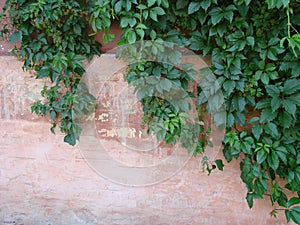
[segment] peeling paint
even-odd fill
[[[104,129],[98,130],[98,134],[99,133],[101,137],[111,137],[128,138],[136,138],[136,134],[137,132],[135,128],[123,127],[122,128]],[[139,133],[138,138],[142,138],[142,133],[140,130]]]
[[[103,113],[99,115],[97,119],[99,121],[104,122],[108,122],[109,120],[109,114],[107,113]]]

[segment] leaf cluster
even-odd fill
[[[146,40],[170,42],[174,43],[178,46],[189,48],[198,54],[211,55],[212,61],[212,69],[215,80],[205,76],[198,88],[198,101],[199,107],[207,107],[207,111],[211,113],[217,110],[222,111],[222,105],[221,92],[226,106],[226,134],[224,138],[224,156],[229,163],[233,158],[242,158],[241,167],[241,176],[248,189],[247,200],[251,208],[255,199],[270,196],[271,203],[275,206],[279,206],[285,209],[287,220],[292,219],[295,223],[300,223],[300,214],[296,203],[299,199],[300,189],[298,173],[300,163],[299,110],[300,89],[299,82],[299,36],[300,22],[298,18],[300,13],[299,1],[265,1],[237,0],[220,2],[211,0],[197,1],[189,1],[185,0],[166,3],[162,1],[133,1],[129,12],[125,10],[120,14],[126,13],[127,19],[121,18],[121,26],[125,35],[121,38],[120,43],[132,43],[138,40]],[[140,65],[128,70],[127,81],[138,88],[137,94],[141,100],[147,96],[147,101],[142,102],[144,106],[145,120],[148,126],[153,127],[152,119],[157,117],[161,119],[167,117],[159,111],[164,110],[168,103],[155,104],[159,99],[148,98],[153,94],[152,90],[170,92],[175,80],[179,84],[180,76],[170,78],[170,82],[165,82],[161,77],[168,79],[168,73],[161,70],[156,74],[157,64],[141,61]],[[167,134],[170,118],[167,123],[157,122],[161,128],[156,132],[160,139],[167,139]],[[155,47],[147,52],[161,55],[163,51]],[[159,7],[160,14],[150,16],[151,12],[155,7]],[[175,62],[180,62],[180,54],[171,56]],[[296,197],[288,199],[287,192],[295,193]],[[209,172],[213,165],[203,161]],[[133,83],[144,79],[145,83]],[[272,215],[277,215],[277,207]],[[215,118],[222,118],[218,114]],[[219,123],[224,125],[224,120]],[[189,82],[195,82],[192,78]],[[172,110],[171,116],[175,115]]]
[[[10,18],[11,23],[15,30],[9,37],[9,41],[15,46],[11,52],[24,62],[23,69],[33,71],[37,79],[49,79],[48,83],[41,92],[42,99],[34,103],[31,108],[32,112],[44,116],[49,116],[52,122],[52,126],[51,130],[54,134],[54,128],[59,125],[60,131],[66,134],[64,141],[74,146],[81,130],[80,124],[76,119],[82,112],[87,113],[88,109],[94,105],[93,98],[86,90],[83,99],[78,100],[78,91],[83,89],[80,83],[81,78],[85,71],[83,60],[91,59],[93,55],[100,55],[99,49],[100,45],[93,37],[89,28],[100,29],[107,31],[110,26],[110,17],[109,13],[100,16],[100,13],[107,9],[106,5],[102,2],[69,1],[57,0],[29,1],[21,0],[7,0],[3,9],[3,14]],[[8,32],[8,29],[3,29],[3,34]]]

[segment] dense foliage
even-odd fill
[[[171,143],[181,142],[187,149],[195,154],[202,153],[209,142],[206,137],[212,130],[204,126],[201,113],[204,106],[209,112],[222,111],[221,105],[210,105],[211,98],[215,100],[222,93],[225,101],[227,117],[226,126],[226,134],[223,140],[225,158],[229,162],[240,157],[241,177],[249,190],[246,199],[251,208],[254,200],[268,196],[275,207],[271,214],[275,216],[278,210],[284,210],[287,219],[300,224],[300,145],[300,108],[300,56],[300,1],[296,0],[255,1],[247,0],[220,1],[214,0],[189,1],[153,0],[72,1],[54,0],[28,1],[22,0],[7,0],[4,13],[8,12],[15,30],[9,38],[12,43],[20,40],[21,44],[14,52],[24,63],[24,68],[34,70],[38,79],[49,78],[53,85],[43,88],[42,95],[45,100],[36,102],[31,109],[38,114],[45,115],[49,114],[54,127],[59,124],[61,131],[66,133],[65,141],[74,145],[80,134],[80,124],[74,118],[74,114],[79,116],[94,107],[93,98],[79,81],[84,72],[82,59],[89,59],[95,54],[99,54],[99,44],[92,37],[99,30],[105,30],[104,41],[110,41],[114,36],[108,32],[112,20],[118,20],[123,31],[119,44],[133,44],[137,41],[150,40],[154,42],[139,49],[135,61],[128,68],[126,78],[129,84],[135,86],[137,95],[143,106],[144,114],[143,123],[148,129],[149,133],[154,132],[158,139]],[[211,68],[216,79],[204,79],[213,89],[200,84],[197,93],[190,92],[190,87],[198,73],[193,70],[190,65],[180,64],[181,52],[176,50],[165,53],[164,42],[191,49],[197,54],[210,55],[212,60]],[[187,113],[192,106],[187,100],[196,97],[198,103],[195,107],[199,114],[197,123],[190,123]],[[165,56],[170,64],[161,59],[154,61],[141,60],[145,48],[154,54]],[[179,94],[178,90],[185,90],[174,103],[161,98],[168,93]],[[222,170],[223,164],[218,160],[206,168],[210,171],[216,166]],[[75,92],[79,87],[87,94],[78,97]],[[4,26],[2,34],[9,32]],[[290,192],[294,193],[293,197],[287,198]],[[219,121],[219,125],[223,125],[225,121]]]

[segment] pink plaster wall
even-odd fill
[[[283,212],[279,212],[278,219],[270,218],[269,213],[272,209],[268,200],[256,200],[253,210],[248,209],[245,197],[247,190],[240,178],[239,162],[235,161],[225,166],[224,172],[215,171],[208,177],[199,166],[199,158],[191,158],[185,166],[175,175],[166,181],[150,186],[134,187],[117,184],[110,179],[105,179],[90,166],[83,156],[79,145],[71,147],[64,143],[62,134],[51,135],[48,120],[35,117],[29,111],[30,105],[37,97],[40,89],[45,81],[36,81],[32,75],[21,70],[21,63],[14,58],[1,55],[0,60],[0,225],[17,224],[80,224],[153,225],[177,224],[182,225],[231,225],[235,224],[246,225],[250,224],[265,225],[271,224],[278,225],[286,224]],[[123,160],[132,160],[133,154],[123,155],[124,147],[118,138],[107,139],[105,147]],[[103,55],[100,64],[119,63],[112,60],[112,56]],[[110,79],[109,85],[117,89],[123,81],[119,79]],[[122,174],[121,168],[111,172]],[[132,140],[140,141],[136,135]],[[223,158],[220,151],[217,158]]]
[[[122,185],[115,183],[113,179],[106,179],[101,176],[102,167],[96,168],[97,164],[92,164],[93,158],[99,156],[91,154],[89,159],[82,151],[83,145],[71,147],[63,142],[62,134],[52,135],[49,130],[50,126],[48,118],[39,118],[30,113],[30,104],[39,98],[39,92],[46,82],[34,80],[34,75],[24,72],[21,68],[22,64],[12,57],[6,56],[11,47],[6,41],[0,41],[0,89],[0,225],[21,224],[79,225],[83,224],[124,225],[224,225],[248,225],[252,224],[263,225],[281,225],[286,224],[283,212],[278,213],[278,219],[270,218],[269,213],[272,209],[268,200],[256,200],[253,210],[248,209],[245,197],[247,190],[239,177],[240,173],[238,160],[225,165],[224,172],[215,171],[209,177],[201,171],[200,158],[192,158],[182,167],[178,173],[167,180],[150,186],[133,187],[129,185]],[[143,159],[141,155],[129,150],[122,144],[115,129],[116,123],[110,122],[121,112],[111,111],[109,105],[118,92],[125,84],[122,78],[122,73],[118,73],[108,79],[100,79],[90,84],[93,90],[98,90],[100,86],[108,90],[100,93],[102,100],[96,116],[96,134],[105,141],[105,150],[119,160],[130,162]],[[141,131],[138,122],[141,115],[138,105],[134,114],[129,116],[131,136],[127,140],[127,144],[135,145],[148,139]],[[103,55],[99,65],[118,65],[122,67],[120,62],[112,60],[112,55]],[[151,157],[165,157],[173,153],[172,149],[163,146]],[[120,168],[116,168],[112,173],[121,176],[129,176]],[[104,53],[114,47],[114,43],[101,49]],[[118,30],[115,26],[113,31],[119,36]],[[222,158],[222,153],[218,152],[217,158]],[[102,73],[110,73],[113,71],[104,71],[102,66]],[[6,0],[0,0],[1,7]],[[143,174],[139,174],[139,179],[143,179]],[[112,90],[117,91],[115,95]]]

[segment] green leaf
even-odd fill
[[[183,99],[176,101],[176,103],[182,111],[187,112],[189,109],[189,104],[187,100]],[[175,105],[175,102],[174,103]]]
[[[288,97],[287,99],[291,101],[295,104],[299,106],[300,106],[300,92],[299,94],[295,94]]]
[[[259,121],[259,117],[258,117],[254,116],[256,117],[251,118],[248,123],[251,124],[252,124]]]
[[[174,69],[175,70],[171,70],[167,75],[168,78],[171,79],[176,79],[180,77],[181,75],[179,71]]]
[[[22,41],[22,31],[14,31],[9,37],[9,42],[13,45],[14,45],[16,41]]]
[[[279,160],[277,155],[275,151],[272,151],[270,155],[268,157],[267,161],[270,167],[275,171],[276,171],[279,165]]]
[[[81,26],[79,24],[75,24],[73,27],[74,32],[78,34],[82,33],[81,32]]]
[[[50,74],[51,72],[49,67],[47,66],[42,67],[38,72],[37,70],[37,79],[42,79],[42,78],[50,76]]]
[[[226,112],[218,112],[214,114],[213,117],[214,124],[220,129],[224,129],[224,128],[226,124]]]
[[[146,77],[145,80],[148,84],[156,84],[160,82],[159,77],[153,76],[148,76],[150,77]]]
[[[164,8],[169,8],[169,1],[167,0],[162,0],[162,2],[161,3]]]
[[[284,84],[283,88],[283,92],[287,95],[294,94],[295,92],[300,90],[300,80],[298,79],[289,79],[291,80],[287,80]]]
[[[233,91],[236,85],[235,86],[235,81],[231,80],[226,80],[223,84],[223,89],[227,92],[225,93],[229,96]]]
[[[247,193],[246,199],[247,201],[247,203],[250,209],[251,208],[253,207],[253,195],[251,193]]]
[[[297,224],[300,224],[300,206],[296,206],[290,209],[290,216],[293,221]]]
[[[272,112],[274,112],[281,106],[282,102],[282,100],[278,97],[274,97],[273,99],[272,97],[271,104]]]
[[[255,42],[255,41],[254,37],[250,36],[249,35],[246,39],[246,40],[249,46],[250,45],[252,48],[254,46]]]
[[[140,101],[147,96],[147,90],[144,89],[146,88],[142,88],[138,89],[138,90],[136,94],[136,95],[139,101],[140,99]]]
[[[233,12],[229,10],[230,11],[227,11],[223,13],[223,17],[231,23],[232,23],[233,18],[234,14]]]
[[[285,212],[285,214],[287,222],[290,222],[290,217],[291,219],[290,214],[290,213],[289,209],[286,209]]]
[[[199,10],[201,6],[201,2],[191,2],[189,5],[188,10],[188,14],[193,14],[193,13],[198,11]]]
[[[148,0],[147,3],[148,3],[148,7],[151,7],[155,4],[156,0]]]
[[[240,125],[243,125],[241,126],[245,125],[246,121],[246,119],[245,114],[238,112],[234,112],[233,114],[236,122]]]
[[[284,7],[287,7],[289,5],[290,1],[291,0],[280,0]]]
[[[50,116],[51,120],[56,121],[56,115],[57,115],[55,111],[53,110],[50,111]]]
[[[280,93],[280,92],[279,88],[274,85],[267,85],[266,88],[267,93],[271,96],[274,97],[278,97]]]
[[[252,132],[254,136],[258,141],[260,137],[260,135],[261,135],[263,131],[262,126],[261,124],[257,124],[252,127]]]
[[[298,197],[295,197],[291,198],[288,202],[288,207],[290,207],[297,204],[300,204],[300,198]]]
[[[120,21],[120,27],[122,28],[126,28],[128,26],[129,22],[128,18],[126,17],[122,17]]]
[[[115,11],[117,14],[121,12],[122,8],[122,0],[121,0],[117,2],[114,6]]]
[[[169,79],[165,79],[165,78],[160,81],[160,86],[163,90],[170,91],[170,90],[172,87],[172,83]]]
[[[64,137],[64,142],[65,142],[73,146],[76,144],[76,140],[75,135],[76,134],[72,133],[67,135]]]
[[[282,146],[281,146],[277,148],[276,147],[276,152],[279,157],[284,163],[286,166],[287,162],[287,156],[288,152],[286,148]]]
[[[232,113],[228,113],[227,116],[227,127],[232,127],[233,126],[235,121],[234,116]]]
[[[144,30],[140,29],[136,29],[136,33],[139,35],[141,39],[143,39],[145,34]]]
[[[234,109],[235,109],[240,112],[242,112],[245,108],[246,102],[244,97],[240,96],[234,96],[232,100],[232,102]]]
[[[157,22],[158,22],[157,14],[153,11],[151,9],[150,14],[151,19]]]
[[[246,101],[244,97],[240,96],[238,99],[238,110],[240,111],[244,111],[246,105]]]
[[[277,117],[278,113],[278,111],[272,112],[272,109],[270,108],[266,108],[262,110],[260,117],[260,122],[262,123],[269,122],[273,120]]]
[[[274,47],[270,47],[272,48],[268,49],[267,53],[267,57],[272,60],[274,61],[278,60],[276,48]]]
[[[201,2],[201,6],[205,11],[205,13],[210,6],[212,2],[213,1],[207,0],[202,0]]]
[[[177,11],[178,9],[182,9],[186,7],[188,5],[189,1],[187,0],[183,0],[179,1],[176,1],[176,7]]]
[[[262,82],[262,83],[266,85],[269,84],[269,77],[267,73],[262,73],[260,78]]]
[[[254,187],[255,196],[253,197],[258,198],[260,199],[264,197],[263,196],[264,193],[267,189],[267,182],[263,179],[259,179],[255,180],[254,184],[253,188]]]
[[[133,31],[129,31],[126,36],[129,44],[132,44],[136,42],[136,33]]]
[[[211,16],[211,21],[213,25],[215,25],[221,21],[223,17],[222,10],[220,7],[216,7],[212,9],[209,13]]]
[[[279,115],[278,120],[279,118],[279,122],[284,128],[288,128],[292,125],[294,120],[293,119],[291,115],[292,114],[287,113],[289,112],[284,111],[282,112],[280,112]]]
[[[261,100],[256,104],[256,109],[261,109],[265,108],[270,107],[271,103],[271,99],[269,98],[265,98]]]
[[[172,50],[168,55],[169,63],[178,64],[181,62],[181,56],[182,56],[180,52],[176,50]]]
[[[220,159],[216,160],[215,161],[215,162],[217,166],[217,167],[220,171],[224,171],[223,170],[224,165],[222,160]]]
[[[245,141],[241,143],[241,148],[244,153],[250,155],[252,155],[252,148],[251,150],[252,146],[253,140],[251,137],[246,138],[248,139],[248,141]],[[250,140],[252,139],[252,144],[249,140]]]
[[[264,129],[266,133],[271,135],[273,138],[277,138],[279,135],[279,133],[277,127],[274,123],[269,122],[269,123],[266,124],[264,128]]]
[[[286,111],[287,112],[292,115],[295,116],[297,107],[296,106],[294,103],[295,102],[293,102],[288,99],[284,99],[281,104],[282,104]]]
[[[151,40],[155,40],[155,39],[157,35],[155,31],[153,29],[150,33],[150,36]]]
[[[164,10],[160,7],[156,7],[152,9],[151,12],[155,12],[156,15],[165,15],[166,14]]]
[[[262,149],[258,151],[256,157],[257,163],[259,164],[263,163],[266,159],[268,155],[267,151],[266,151],[263,149]]]

